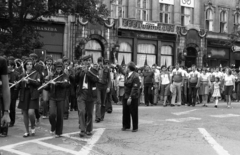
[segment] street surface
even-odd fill
[[[121,131],[122,105],[113,105],[113,114],[106,114],[104,122],[98,123],[94,123],[94,130],[92,136],[84,138],[79,137],[78,121],[77,112],[70,112],[69,120],[64,121],[64,135],[60,138],[55,138],[50,135],[50,127],[48,119],[41,120],[39,125],[36,130],[36,134],[34,137],[24,138],[22,137],[25,132],[21,113],[18,110],[17,118],[17,122],[14,127],[9,129],[9,136],[5,138],[0,137],[0,155],[240,155],[240,103],[233,103],[233,108],[227,110],[226,103],[220,102],[219,107],[214,109],[214,104],[209,104],[207,108],[200,105],[193,107],[184,106],[178,107],[170,107],[154,106],[146,107],[142,105],[139,108],[139,128],[138,132],[125,131]]]

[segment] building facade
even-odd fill
[[[124,58],[126,63],[133,61],[139,66],[142,66],[147,59],[148,65],[156,64],[160,66],[165,65],[169,66],[174,65],[178,62],[188,67],[195,63],[199,67],[207,66],[211,67],[226,66],[230,66],[234,64],[239,68],[240,62],[240,54],[234,51],[240,50],[240,43],[237,42],[233,45],[229,43],[230,40],[229,35],[233,32],[239,30],[240,18],[239,0],[233,0],[229,1],[223,0],[103,0],[111,12],[110,16],[101,23],[96,25],[92,24],[78,16],[58,17],[53,17],[54,23],[50,25],[46,23],[48,27],[59,26],[56,32],[48,31],[43,38],[45,44],[44,48],[51,54],[55,54],[55,57],[66,56],[70,59],[73,60],[80,55],[87,54],[92,54],[95,63],[99,56],[111,59],[115,49],[116,45],[120,46],[118,54],[116,57],[120,65]],[[54,35],[57,36],[58,40],[53,38]]]

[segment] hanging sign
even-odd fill
[[[159,0],[159,3],[170,4],[170,5],[174,5],[174,0]]]
[[[194,8],[194,0],[180,0],[181,4],[181,6],[189,7]]]

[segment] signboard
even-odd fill
[[[180,0],[181,6],[189,7],[194,8],[194,0]]]
[[[157,23],[149,22],[147,22],[143,21],[143,25],[155,26],[159,25]]]
[[[159,3],[170,4],[170,5],[174,5],[174,0],[159,0]]]
[[[159,23],[149,24],[146,23],[152,23],[150,22],[144,22],[139,20],[127,19],[120,18],[119,21],[119,28],[121,29],[138,30],[152,32],[158,32],[167,33],[176,34],[176,27],[175,25]]]
[[[240,52],[240,46],[232,46],[232,51],[235,52]]]

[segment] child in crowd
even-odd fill
[[[214,97],[215,101],[215,107],[216,109],[218,105],[218,101],[221,96],[220,89],[221,86],[220,79],[221,78],[217,77],[215,79],[215,83],[214,81],[212,86],[213,88],[213,93],[212,97]]]

